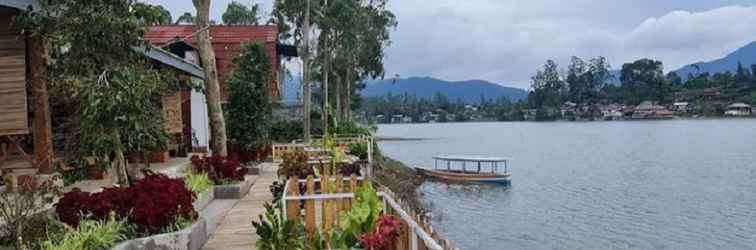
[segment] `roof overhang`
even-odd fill
[[[0,0],[0,6],[3,6],[17,9],[22,10],[27,10],[30,6],[36,9],[40,6],[36,0]]]
[[[186,73],[199,78],[204,78],[205,75],[203,69],[199,66],[195,64],[177,56],[167,51],[152,45],[144,45],[132,47],[133,50],[142,54],[149,58],[171,67],[175,69]]]

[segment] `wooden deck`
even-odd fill
[[[261,174],[246,196],[238,201],[233,207],[225,216],[215,230],[211,235],[209,240],[202,249],[209,250],[242,250],[256,249],[255,244],[258,237],[253,228],[251,222],[256,219],[265,212],[264,203],[272,201],[273,198],[269,190],[269,186],[276,180],[276,171],[279,164],[271,163],[263,163],[261,166]]]

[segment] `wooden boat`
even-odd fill
[[[444,156],[437,156],[433,157],[435,163],[433,169],[416,168],[418,172],[429,177],[440,179],[453,182],[466,182],[487,183],[508,184],[511,180],[511,174],[508,170],[508,163],[513,158],[505,157],[471,156],[464,155],[448,155]],[[439,168],[439,162],[446,162],[446,168]],[[499,171],[500,164],[503,164],[504,169],[503,173]],[[473,166],[468,166],[469,163]]]

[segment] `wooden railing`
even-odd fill
[[[315,145],[323,145],[323,136],[315,136],[314,137],[310,144],[303,143],[299,140],[288,144],[282,143],[272,144],[272,158],[274,162],[281,162],[284,154],[290,152],[297,150],[311,151],[318,152],[323,149]],[[338,135],[334,137],[334,139],[337,145],[348,145],[352,143],[364,143],[367,145],[368,157],[368,163],[373,163],[373,148],[375,140],[373,136],[369,135]]]
[[[282,158],[285,153],[294,151],[299,150],[304,150],[307,146],[306,144],[298,143],[290,143],[288,144],[273,144],[272,146],[272,150],[271,155],[274,162],[281,162]]]
[[[305,229],[308,239],[312,239],[319,231],[324,232],[338,225],[338,216],[340,211],[350,211],[354,193],[365,179],[354,175],[345,178],[339,174],[333,177],[325,175],[321,178],[317,179],[311,176],[303,180],[292,177],[287,181],[282,199],[285,218],[296,220],[304,220]],[[384,202],[384,213],[391,214],[399,218],[402,224],[401,234],[396,243],[396,250],[415,250],[419,249],[446,250],[454,249],[448,241],[443,239],[432,227],[426,218],[422,218],[414,213],[405,211],[401,201],[394,200],[392,191],[380,186],[378,194]],[[304,195],[300,190],[300,185],[304,184]],[[303,203],[305,209],[301,209]]]

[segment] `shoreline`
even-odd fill
[[[386,156],[379,152],[376,152],[374,167],[374,175],[377,182],[387,187],[395,193],[399,199],[405,202],[411,210],[418,214],[425,214],[430,211],[429,205],[422,202],[418,193],[418,189],[425,181],[425,177],[420,175],[415,169],[410,167],[399,161]]]
[[[724,121],[735,120],[756,120],[756,116],[751,116],[747,117],[700,117],[696,118],[690,117],[681,117],[669,119],[633,119],[611,120],[566,120],[562,119],[558,120],[549,120],[539,121],[533,120],[511,121],[494,121],[490,120],[472,121],[439,122],[434,123],[424,122],[402,123],[376,123],[376,125],[415,125],[438,124],[454,124],[477,123],[553,123],[557,122],[578,123],[615,122],[634,122],[657,121],[709,121],[720,120]],[[414,138],[392,137],[376,137],[380,141],[408,141],[431,140],[428,138]]]

